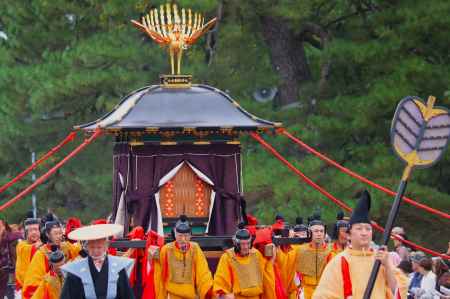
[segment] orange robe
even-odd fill
[[[26,241],[20,241],[16,247],[16,266],[15,270],[16,290],[21,290],[23,286],[26,272],[29,265],[30,265],[32,258],[38,249],[33,245]]]
[[[311,299],[313,293],[320,280],[323,271],[326,265],[334,256],[331,246],[325,243],[322,247],[316,249],[310,242],[297,247],[294,251],[289,252],[289,255],[287,265],[284,269],[289,273],[288,286],[289,298],[296,298],[299,292],[302,291],[305,299]]]
[[[198,244],[194,242],[190,242],[188,251],[183,253],[177,246],[174,241],[165,245],[161,248],[159,262],[154,262],[155,284],[155,289],[156,297],[163,299],[169,298],[174,299],[182,299],[180,298],[192,299],[201,298],[199,299],[210,298],[212,290],[213,281],[211,273],[205,256]]]
[[[34,293],[37,289],[46,273],[50,270],[49,266],[48,255],[50,251],[50,245],[44,245],[35,253],[29,266],[26,273],[24,281],[23,291],[22,295],[24,299],[28,299],[32,297]],[[72,244],[68,242],[62,242],[61,245],[61,249],[65,256],[66,262],[70,261],[76,258],[78,254],[81,249],[81,245],[78,243]]]
[[[214,278],[214,293],[218,295],[223,294],[234,294],[234,299],[257,299],[261,298],[268,299],[276,299],[275,290],[275,268],[273,264],[265,258],[262,255],[258,250],[252,248],[249,255],[244,257],[235,254],[234,249],[230,249],[225,252],[220,259]]]
[[[62,277],[58,276],[54,271],[50,271],[46,274],[45,274],[41,282],[31,298],[32,299],[59,299],[60,297],[63,282]]]

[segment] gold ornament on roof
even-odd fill
[[[200,13],[194,13],[189,9],[181,9],[181,15],[176,4],[171,4],[167,3],[166,5],[161,5],[159,9],[157,8],[150,10],[150,12],[142,18],[141,23],[134,20],[131,21],[136,27],[151,37],[154,41],[163,46],[168,46],[169,51],[172,75],[179,75],[181,71],[181,65],[182,53],[192,45],[217,22],[217,18],[214,18],[205,24],[205,17]],[[175,71],[175,57],[176,59],[176,74]]]

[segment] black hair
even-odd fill
[[[419,262],[419,265],[427,271],[431,271],[432,269],[432,259],[428,257],[424,257],[426,258],[422,258]]]
[[[404,260],[399,263],[398,268],[404,272],[407,275],[413,272],[412,265],[412,263],[410,261]]]

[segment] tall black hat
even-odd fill
[[[353,224],[362,223],[366,223],[371,224],[369,216],[369,214],[371,203],[371,197],[368,191],[364,190],[362,193],[355,209],[354,209],[349,222],[349,226],[350,228]]]
[[[235,234],[234,238],[238,240],[247,240],[251,238],[252,237],[249,231],[250,230],[247,230],[243,224],[244,223],[240,223],[238,226],[238,229]]]
[[[322,222],[321,217],[320,211],[315,211],[311,217],[310,218],[309,225],[310,227],[316,225],[320,225],[324,226],[326,225]]]

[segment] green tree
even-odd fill
[[[407,0],[251,1],[179,0],[177,4],[220,17],[218,25],[187,52],[183,65],[184,72],[193,74],[196,82],[206,83],[227,91],[248,110],[261,117],[282,122],[290,131],[344,165],[395,190],[403,167],[389,148],[389,126],[397,102],[406,95],[437,96],[439,104],[449,106],[448,37],[450,3],[434,0],[412,4]],[[123,96],[137,88],[157,82],[158,74],[168,72],[167,54],[128,23],[164,1],[131,1],[5,0],[0,3],[0,29],[8,38],[0,38],[0,184],[5,182],[30,164],[30,152],[35,151],[40,156],[65,136],[74,125],[94,120],[111,110]],[[338,209],[321,195],[304,184],[248,137],[243,137],[244,175],[245,190],[250,208],[265,222],[271,222],[276,212],[282,213],[292,222],[296,216],[307,216],[319,208],[327,221],[332,221]],[[36,190],[41,211],[50,206],[63,216],[78,215],[86,221],[110,213],[112,136],[97,141]],[[268,140],[293,163],[321,185],[351,206],[355,204],[354,194],[366,187],[300,150],[285,138],[267,136]],[[415,171],[407,194],[442,211],[450,211],[448,176],[450,159],[448,154],[432,169]],[[435,248],[443,247],[447,241],[438,238],[449,235],[448,221],[403,204],[398,223],[407,227],[411,239]],[[383,225],[391,203],[391,197],[373,190],[373,216]],[[256,103],[252,94],[257,88],[278,86],[276,103]],[[24,215],[29,203],[29,197],[6,212],[15,222]],[[31,182],[28,178],[0,197],[2,203]],[[77,144],[72,144],[36,172],[40,175]],[[290,109],[273,109],[293,103],[299,105]]]

